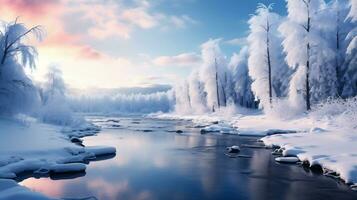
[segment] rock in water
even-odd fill
[[[177,129],[176,133],[180,134],[184,132],[182,130],[178,130]]]
[[[225,148],[228,150],[228,153],[239,153],[240,151],[240,150],[239,146],[235,145],[233,146]]]
[[[79,138],[75,137],[71,137],[70,141],[73,143],[82,143],[83,141]]]
[[[275,161],[283,163],[295,163],[301,161],[296,157],[278,157],[274,159],[276,160]]]

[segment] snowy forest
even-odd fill
[[[249,24],[249,31],[245,45],[241,47],[239,52],[234,54],[229,58],[221,51],[220,46],[222,39],[211,39],[201,45],[201,54],[202,64],[193,70],[189,77],[173,86],[170,91],[147,94],[120,94],[99,96],[82,94],[76,95],[70,92],[62,78],[60,66],[49,66],[46,82],[40,83],[35,83],[27,76],[25,67],[35,71],[37,54],[36,47],[27,44],[28,38],[42,40],[45,31],[39,26],[29,28],[17,20],[9,23],[3,22],[1,34],[1,97],[0,112],[13,114],[20,113],[30,114],[42,118],[69,118],[64,116],[73,111],[82,112],[105,112],[109,110],[119,112],[136,112],[143,113],[175,111],[182,114],[189,113],[203,114],[234,107],[259,108],[269,112],[278,112],[283,108],[296,114],[308,111],[325,102],[343,100],[355,97],[357,93],[357,31],[356,27],[357,19],[357,2],[352,0],[338,0],[326,2],[322,0],[314,1],[307,0],[295,1],[287,1],[287,16],[281,16],[274,12],[273,5],[267,5],[259,4],[247,23]],[[49,113],[58,113],[57,117],[45,115]],[[58,101],[63,108],[58,108]],[[43,119],[45,120],[56,121],[56,119]]]
[[[278,110],[282,107],[293,112],[306,112],[320,104],[335,99],[346,99],[355,97],[357,93],[357,31],[356,26],[357,18],[357,1],[332,1],[328,3],[321,1],[303,1],[287,1],[288,16],[281,16],[273,12],[273,5],[259,5],[255,13],[249,20],[249,34],[246,39],[247,43],[240,51],[229,59],[220,50],[220,39],[213,39],[208,41],[201,46],[201,54],[203,62],[201,67],[192,72],[189,78],[175,87],[176,110],[197,113],[213,112],[231,105],[253,108],[257,107],[271,111]]]

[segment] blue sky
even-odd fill
[[[168,55],[173,55],[189,51],[199,51],[199,45],[211,38],[222,38],[226,40],[243,37],[247,36],[248,26],[247,21],[250,15],[254,13],[258,3],[263,3],[267,5],[273,3],[274,5],[274,11],[282,15],[286,14],[285,1],[281,0],[191,0],[176,1],[180,3],[171,3],[176,0],[167,1],[162,0],[155,4],[155,10],[176,15],[187,15],[197,22],[181,29],[161,30],[154,29],[138,30],[133,33],[132,39],[128,41],[122,40],[118,40],[114,43],[110,44],[98,44],[98,47],[116,55],[133,55],[142,53],[149,54],[153,56]],[[223,45],[222,49],[229,55],[238,50],[240,46],[228,45]]]
[[[241,38],[247,35],[248,28],[247,21],[254,12],[259,2],[266,4],[274,3],[274,11],[280,14],[285,15],[285,1],[281,0],[140,0],[49,0],[45,1],[37,0],[30,1],[26,0],[4,0],[0,10],[1,19],[9,21],[13,20],[16,16],[20,16],[21,21],[30,26],[39,24],[43,26],[47,34],[43,42],[35,44],[39,51],[39,60],[37,70],[31,74],[36,80],[41,81],[49,65],[57,64],[62,70],[64,79],[69,86],[77,88],[109,88],[139,86],[146,86],[156,84],[171,84],[188,76],[191,70],[200,65],[200,45],[209,39],[222,38],[221,48],[228,57],[240,49]],[[237,41],[233,45],[229,40]]]

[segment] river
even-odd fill
[[[95,116],[88,118],[103,127],[102,131],[96,136],[84,138],[84,145],[107,145],[116,147],[118,153],[114,156],[104,157],[90,163],[85,173],[73,174],[37,179],[31,177],[21,181],[20,184],[53,198],[74,199],[129,200],[141,200],[152,199],[173,200],[190,199],[194,200],[207,199],[232,199],[251,200],[270,199],[274,200],[287,199],[291,200],[344,199],[357,200],[357,192],[350,190],[348,186],[333,179],[311,171],[295,164],[279,164],[275,162],[270,149],[256,147],[261,145],[256,137],[246,137],[234,135],[207,134],[202,135],[199,128],[195,128],[191,122],[180,120],[163,120],[138,117],[122,117],[112,118]],[[236,156],[226,156],[226,146],[241,145],[241,152]],[[175,133],[179,129],[183,133]]]

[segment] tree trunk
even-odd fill
[[[216,57],[215,59],[215,74],[216,88],[217,102],[217,106],[219,110],[220,107],[220,100],[219,91],[218,76],[218,71]]]
[[[308,111],[311,110],[310,95],[310,83],[309,79],[310,65],[310,43],[308,40],[307,47],[307,53],[306,70],[306,107]],[[310,24],[311,18],[310,20],[309,10],[308,11],[308,15],[307,30],[308,35],[310,31]],[[307,8],[309,9],[309,7]]]
[[[340,49],[340,37],[339,18],[339,11],[337,14],[337,21],[336,40],[336,54],[335,61],[336,67],[335,65],[336,81],[337,95],[340,96],[341,96],[342,92],[342,90],[340,82],[340,55],[339,57]]]
[[[189,91],[189,87],[187,84],[187,96],[190,109],[191,107],[192,109],[191,99]]]
[[[222,83],[222,88],[223,102],[223,106],[227,106],[227,97],[226,93],[225,88],[224,86],[227,86],[227,75],[225,71],[225,80],[224,78],[225,82],[224,80],[224,85]]]
[[[272,80],[271,65],[270,50],[269,48],[270,44],[269,35],[270,27],[269,20],[267,19],[266,36],[266,46],[267,44],[266,48],[267,54],[268,70],[269,87],[269,100],[271,107],[272,105]]]

